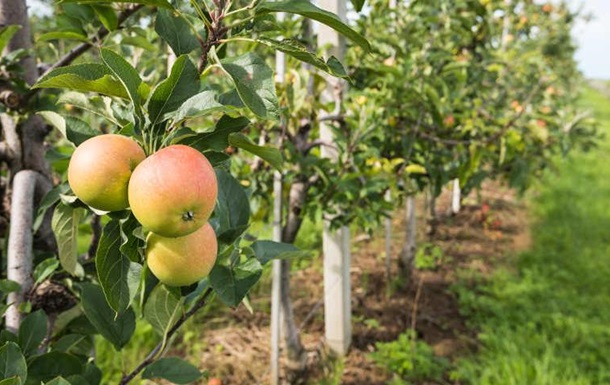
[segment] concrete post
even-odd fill
[[[324,226],[323,242],[324,264],[325,308],[325,335],[328,346],[336,353],[340,355],[346,355],[351,342],[351,294],[350,271],[351,260],[350,249],[350,232],[348,227],[344,227],[336,231],[330,231],[329,221],[326,219]],[[340,60],[344,58],[345,44],[345,39],[332,29],[323,25],[318,25],[318,47],[326,48],[326,57],[333,55]],[[327,76],[327,90],[320,96],[324,102],[339,102],[337,98],[346,84],[341,80]],[[346,21],[346,5],[345,0],[319,0],[318,5],[322,8],[335,14]],[[331,127],[323,122],[320,128],[320,138],[325,143],[334,143]],[[322,155],[335,160],[338,156],[336,149],[322,146]]]

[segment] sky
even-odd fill
[[[610,79],[610,0],[572,0],[568,3],[575,10],[582,6],[584,15],[589,15],[593,18],[587,22],[580,20],[574,28],[573,34],[579,48],[576,54],[576,59],[579,63],[579,68],[587,78],[606,79]]]
[[[610,79],[610,0],[567,0],[571,7],[575,10],[583,7],[583,14],[592,16],[590,21],[586,22],[581,18],[575,27],[573,33],[575,39],[579,47],[576,56],[580,69],[587,78],[604,79]],[[46,8],[40,4],[43,4],[47,1],[41,0],[26,0],[30,6],[32,11],[39,12]],[[556,4],[561,0],[553,0]]]

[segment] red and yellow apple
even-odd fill
[[[214,170],[207,158],[198,151],[185,145],[172,145],[158,151],[140,163],[131,176],[128,190],[129,202],[132,212],[145,229],[164,237],[181,237],[196,231],[207,222],[214,208],[217,196],[217,182]]]
[[[209,223],[205,223],[201,228],[192,233],[182,237],[164,237],[151,232],[147,237],[146,248],[146,254],[147,264],[151,272],[163,283],[169,286],[186,286],[197,282],[207,276],[213,267],[217,257],[218,247],[215,232]]]
[[[137,142],[125,136],[113,134],[106,134],[93,137],[80,144],[74,152],[71,158],[68,169],[68,181],[73,192],[83,202],[96,209],[106,211],[116,211],[125,209],[129,206],[128,199],[128,184],[133,171],[139,163],[145,159],[145,153]]]

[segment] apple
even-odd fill
[[[128,193],[130,206],[133,213],[144,228],[164,237],[180,237],[194,232],[207,222],[214,208],[217,195],[217,182],[214,170],[207,158],[197,150],[185,145],[172,145],[158,151],[139,164],[134,171],[129,182]]]
[[[196,231],[183,237],[164,237],[151,232],[147,237],[146,246],[146,258],[149,269],[161,282],[169,286],[186,286],[197,282],[207,276],[213,267],[217,257],[218,247],[215,232],[209,223],[206,223]]]
[[[105,211],[116,211],[125,209],[129,206],[128,199],[128,183],[133,171],[139,163],[146,159],[146,154],[137,142],[125,136],[113,134],[106,134],[93,137],[80,144],[73,153],[68,168],[68,182],[73,192],[79,199],[93,208]]]

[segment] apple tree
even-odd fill
[[[457,177],[464,192],[478,188],[485,179],[501,179],[522,192],[545,169],[549,167],[554,156],[578,145],[591,146],[595,133],[590,121],[576,106],[578,75],[573,57],[574,47],[569,33],[576,18],[564,5],[549,9],[528,1],[460,1],[398,2],[393,10],[388,10],[388,1],[370,1],[370,14],[359,18],[357,30],[366,31],[372,43],[372,55],[365,55],[356,47],[350,51],[346,63],[356,68],[352,76],[356,84],[349,90],[355,101],[358,97],[368,100],[368,120],[377,124],[381,157],[376,162],[394,165],[394,172],[404,181],[401,188],[393,189],[399,195],[412,195],[429,188],[432,199],[430,208],[434,211],[434,199],[449,181]],[[412,254],[402,262],[407,266]]]
[[[250,221],[250,202],[245,190],[231,172],[232,150],[236,148],[254,154],[278,170],[284,166],[279,150],[255,144],[245,133],[255,130],[251,119],[276,120],[280,114],[273,76],[266,56],[240,47],[255,44],[278,50],[330,74],[341,76],[345,71],[336,58],[321,59],[297,41],[284,41],[274,15],[281,12],[298,15],[330,26],[367,51],[369,43],[335,16],[304,0],[272,2],[214,1],[173,2],[154,0],[123,2],[65,1],[55,7],[56,16],[49,31],[37,31],[37,40],[45,61],[36,69],[36,52],[30,44],[29,22],[23,0],[11,0],[6,8],[0,8],[3,26],[0,32],[1,63],[3,151],[8,172],[4,187],[11,192],[7,279],[2,281],[2,292],[8,295],[5,328],[0,335],[0,355],[7,364],[1,374],[7,383],[100,384],[101,372],[90,355],[94,333],[103,336],[119,351],[133,336],[137,317],[143,317],[159,334],[159,343],[138,366],[123,373],[121,385],[138,378],[161,378],[178,383],[192,382],[203,375],[198,368],[176,357],[162,357],[168,343],[184,322],[215,298],[230,306],[240,305],[270,259],[298,256],[298,250],[289,245],[244,237]],[[119,135],[136,140],[147,158],[140,166],[170,147],[188,147],[211,163],[219,192],[209,222],[216,238],[196,247],[211,250],[218,244],[217,260],[208,276],[192,284],[176,285],[152,272],[144,256],[152,249],[148,223],[143,227],[144,217],[128,209],[88,205],[65,179],[72,152],[86,141],[109,135]],[[170,231],[168,245],[183,254],[198,252]],[[109,152],[89,160],[92,174],[101,165],[120,161]],[[83,223],[91,223],[88,248],[79,244]],[[154,186],[148,186],[131,203],[150,199]],[[190,183],[182,178],[171,187],[176,195]],[[166,71],[159,71],[159,60],[168,53]],[[160,209],[144,204],[144,212]],[[114,174],[108,176],[108,185],[114,184]]]

